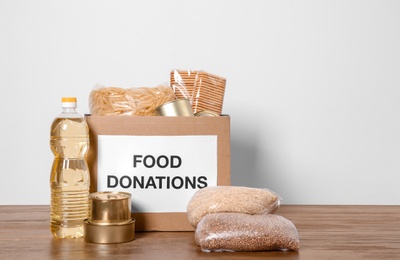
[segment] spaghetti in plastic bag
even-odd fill
[[[127,89],[115,87],[95,87],[91,92],[89,98],[89,103],[90,113],[93,115],[107,116],[108,115],[118,115],[141,116],[151,116],[154,114],[154,110],[159,106],[165,103],[176,99],[174,92],[169,86],[160,85],[152,88],[147,87],[129,88]]]

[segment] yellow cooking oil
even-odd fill
[[[84,236],[83,221],[88,218],[89,210],[89,194],[90,178],[88,166],[85,156],[89,148],[89,134],[88,127],[85,120],[76,110],[76,98],[62,98],[62,113],[55,118],[51,126],[50,146],[54,156],[53,164],[51,170],[50,184],[51,190],[51,196],[50,229],[55,238],[78,238]]]

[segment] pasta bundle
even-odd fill
[[[116,87],[102,87],[93,89],[90,94],[89,99],[89,103],[90,113],[93,115],[103,116],[108,115],[119,115],[142,116],[152,116],[157,107],[165,103],[176,99],[174,92],[169,86],[161,85],[153,88],[142,87],[125,89]]]

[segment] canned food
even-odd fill
[[[154,114],[157,116],[194,116],[190,101],[187,99],[178,99],[176,100],[170,101],[156,108]]]
[[[208,110],[203,110],[201,111],[200,111],[196,113],[195,112],[195,116],[200,117],[217,117],[220,115],[215,112]]]
[[[84,231],[85,235],[84,238],[86,242],[95,243],[121,243],[128,242],[134,240],[135,226],[135,221],[136,220],[132,219],[128,222],[124,223],[109,223],[107,224],[93,223],[88,220],[84,220]]]
[[[97,243],[119,243],[132,241],[134,239],[135,225],[135,220],[131,218],[131,194],[123,192],[96,192],[89,195],[90,211],[89,218],[84,221],[84,239],[86,242]]]
[[[131,220],[131,194],[123,192],[96,192],[89,195],[89,201],[90,209],[89,220],[94,223],[98,222],[105,223],[125,222]]]

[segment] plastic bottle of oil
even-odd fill
[[[55,238],[72,238],[83,237],[83,221],[88,218],[89,208],[89,192],[90,178],[88,166],[85,156],[89,148],[89,137],[88,126],[84,118],[76,112],[77,102],[76,97],[62,97],[62,113],[54,119],[51,128],[50,146],[54,155],[54,159],[51,172],[50,184],[51,188],[51,216],[50,229]]]

